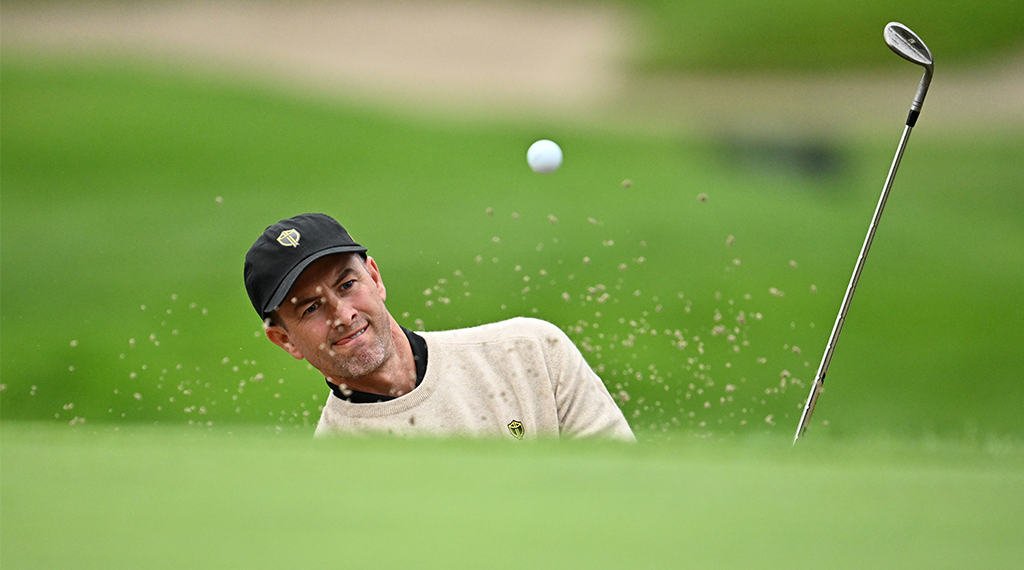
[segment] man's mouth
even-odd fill
[[[369,325],[367,325],[362,328],[351,335],[343,338],[335,342],[334,345],[337,346],[346,344],[352,341],[362,335],[367,330]]]

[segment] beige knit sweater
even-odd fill
[[[594,436],[633,441],[634,437],[627,422],[606,388],[565,333],[550,323],[532,318],[515,318],[507,321],[459,330],[417,333],[425,339],[428,351],[427,370],[421,384],[408,394],[387,402],[354,404],[330,395],[316,430],[318,436],[339,432],[385,432],[399,434],[454,434],[529,439],[541,437],[573,437]]]

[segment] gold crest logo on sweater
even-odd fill
[[[525,432],[523,424],[517,420],[513,420],[508,424],[508,428],[511,434],[519,440],[522,440]]]

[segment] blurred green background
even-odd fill
[[[1021,48],[1020,5],[1010,0],[999,0],[989,3],[928,2],[923,0],[909,0],[897,3],[874,0],[841,6],[806,0],[790,0],[776,4],[747,0],[725,0],[714,4],[688,1],[643,0],[623,3],[635,6],[642,22],[647,48],[638,55],[639,66],[648,70],[821,70],[835,67],[853,69],[885,65],[891,56],[887,51],[878,49],[882,26],[891,21],[899,21],[917,32],[928,45],[943,46],[936,58],[944,64],[974,65],[988,58],[1004,56]]]
[[[229,76],[211,80],[209,73],[135,57],[5,48],[2,55],[2,234],[3,418],[61,421],[254,422],[311,427],[326,393],[318,376],[265,342],[240,284],[241,258],[260,229],[302,211],[324,211],[341,219],[381,263],[394,316],[412,328],[442,329],[526,314],[548,319],[570,332],[608,383],[638,431],[691,430],[706,433],[793,430],[887,171],[919,70],[889,53],[880,39],[884,21],[905,16],[939,55],[934,93],[944,90],[945,61],[985,64],[1021,48],[1020,33],[980,11],[965,31],[959,24],[966,7],[885,9],[871,5],[824,11],[798,1],[771,8],[771,18],[730,16],[766,10],[741,1],[702,9],[694,4],[650,2],[627,6],[640,28],[635,77],[700,70],[828,69],[872,66],[899,71],[898,110],[877,132],[800,135],[797,129],[751,135],[603,126],[597,117],[457,119],[334,100],[326,101]],[[910,144],[833,363],[814,431],[1022,436],[1019,323],[1022,316],[1022,134],[1018,124],[943,127],[941,110],[928,108]],[[537,176],[524,166],[524,149],[538,137],[558,140],[567,155],[565,167],[552,176]],[[1017,4],[1004,3],[1003,14],[1023,12]]]
[[[0,75],[0,560],[5,568],[229,567],[336,563],[380,567],[781,567],[866,568],[1019,566],[1024,489],[1020,321],[1024,318],[1024,132],[1020,111],[1021,3],[873,2],[829,7],[799,0],[768,4],[739,0],[722,2],[509,3],[512,15],[554,7],[556,18],[608,11],[621,17],[625,49],[616,53],[613,95],[592,102],[479,106],[311,91],[291,79],[208,65],[199,56],[146,52],[129,42],[79,46],[68,37],[36,45],[18,10],[50,10],[58,20],[66,4],[4,2]],[[542,442],[526,448],[477,441],[309,440],[327,392],[321,376],[267,342],[242,287],[242,256],[263,227],[306,210],[337,216],[380,263],[392,314],[410,329],[445,329],[527,314],[548,319],[568,332],[617,398],[642,445]],[[921,35],[937,57],[936,78],[897,177],[807,438],[794,448],[789,443],[895,150],[920,71],[884,48],[882,26],[900,20]],[[528,145],[541,137],[558,141],[567,157],[559,172],[540,177],[524,164]],[[143,2],[97,3],[130,16]],[[84,19],[66,29],[87,30],[99,21]]]

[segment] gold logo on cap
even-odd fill
[[[298,231],[294,229],[289,229],[282,232],[277,239],[280,244],[287,247],[296,247],[299,245],[300,235]]]
[[[516,420],[512,420],[508,425],[508,428],[511,434],[519,440],[522,440],[525,431],[522,423]]]

